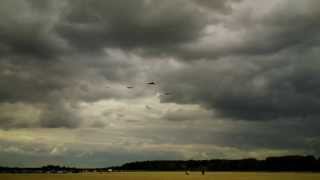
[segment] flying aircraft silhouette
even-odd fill
[[[156,85],[156,83],[154,82],[148,82],[145,84],[152,85]]]

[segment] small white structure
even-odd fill
[[[114,171],[111,169],[106,170],[109,172],[110,172]]]

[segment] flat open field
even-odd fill
[[[136,172],[132,173],[117,173],[95,174],[65,174],[61,175],[57,174],[0,174],[0,180],[182,180],[186,179],[213,180],[320,180],[320,173],[253,173],[246,173],[230,172],[226,173],[224,172],[206,173],[204,176],[199,174],[201,172],[193,172],[189,175],[185,175],[184,172]]]

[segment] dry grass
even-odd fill
[[[207,173],[204,176],[199,173],[201,172],[193,172],[188,176],[183,173],[185,172],[137,172],[133,173],[117,173],[95,174],[62,174],[64,175],[47,174],[0,174],[0,180],[188,180],[192,180],[196,179],[203,180],[320,180],[320,173],[252,173],[236,173],[238,172],[230,173],[219,172],[215,173]]]

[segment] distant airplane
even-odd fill
[[[135,88],[132,86],[127,86],[128,90],[129,89]]]
[[[164,95],[171,95],[171,93],[164,93]]]
[[[155,85],[157,83],[153,82],[148,82],[145,84],[151,85]]]

